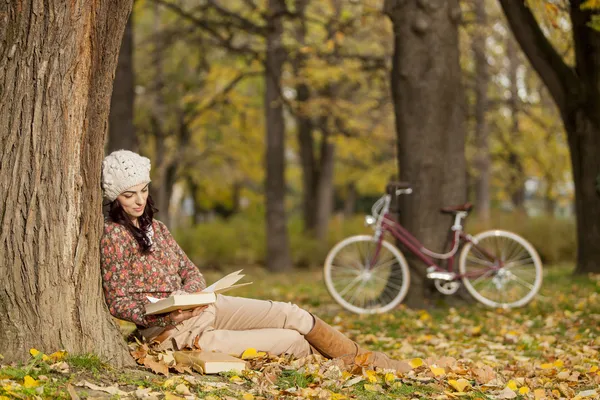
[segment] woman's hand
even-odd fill
[[[199,315],[207,308],[207,305],[204,305],[188,310],[175,310],[168,314],[170,321],[174,323],[174,324],[178,324],[186,320]]]

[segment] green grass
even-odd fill
[[[313,378],[311,375],[307,376],[296,371],[292,370],[283,370],[276,383],[276,385],[282,389],[287,389],[295,387],[306,388],[309,384],[313,382]]]

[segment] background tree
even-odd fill
[[[2,220],[0,231],[1,274],[0,319],[0,341],[5,362],[27,359],[29,348],[64,349],[75,354],[93,352],[118,365],[132,362],[116,326],[109,317],[101,291],[98,249],[102,228],[100,177],[112,85],[121,39],[132,1],[60,1],[51,3],[33,0],[25,2],[4,2],[0,4],[0,13],[3,17],[0,26],[0,68],[3,72],[0,87],[0,144],[3,150],[0,156],[0,205]]]
[[[405,227],[423,241],[424,245],[436,251],[441,251],[447,240],[446,227],[450,224],[449,217],[439,214],[439,207],[463,203],[466,199],[465,120],[462,75],[459,61],[458,25],[462,16],[458,1],[449,0],[440,5],[424,2],[410,2],[386,0],[385,11],[393,23],[395,45],[391,78],[395,112],[400,180],[412,183],[414,194],[400,197],[401,221]],[[428,287],[422,268],[411,268],[411,288],[406,302],[412,306],[423,305],[428,297]]]
[[[107,153],[121,149],[127,149],[133,151],[138,151],[138,141],[135,130],[134,123],[134,108],[135,94],[134,85],[133,50],[134,42],[133,37],[134,33],[133,12],[129,18],[124,32],[119,54],[111,98],[111,104],[109,118],[109,125],[107,143]]]
[[[545,35],[542,27],[525,1],[499,0],[512,31],[531,64],[547,87],[559,110],[566,130],[571,157],[573,176],[575,187],[575,204],[577,223],[577,237],[578,251],[576,273],[586,273],[600,270],[600,248],[596,245],[600,240],[600,215],[599,198],[596,188],[596,180],[600,172],[600,159],[596,156],[600,148],[600,76],[597,72],[600,68],[600,32],[590,26],[599,15],[594,3],[575,0],[567,2],[568,15],[560,16],[571,25],[574,48],[574,65],[570,66]]]
[[[266,21],[265,91],[264,98],[266,133],[266,150],[265,154],[266,162],[265,190],[266,204],[266,244],[267,248],[266,263],[268,269],[272,271],[285,271],[292,267],[289,249],[289,243],[285,205],[285,192],[286,188],[285,177],[285,127],[281,86],[281,81],[286,55],[283,45],[283,19],[287,10],[285,0],[269,0]]]

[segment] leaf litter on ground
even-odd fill
[[[375,316],[361,316],[342,313],[323,291],[315,290],[311,297],[320,296],[320,305],[305,307],[321,316],[366,348],[385,352],[394,358],[407,361],[412,369],[405,373],[372,369],[359,358],[353,368],[346,368],[340,360],[328,360],[318,355],[295,359],[290,356],[276,356],[248,348],[242,356],[249,367],[246,371],[225,373],[215,376],[198,374],[187,366],[177,365],[171,352],[159,352],[147,344],[135,341],[129,344],[132,355],[141,367],[136,373],[107,369],[100,374],[75,367],[65,352],[57,352],[47,355],[40,350],[32,349],[30,363],[20,366],[0,364],[0,400],[11,398],[102,398],[163,399],[364,399],[404,398],[409,399],[600,399],[600,276],[574,281],[565,268],[555,268],[543,289],[555,295],[541,296],[525,308],[509,310],[492,310],[475,304],[452,308],[440,308],[428,311],[412,310],[402,306],[393,312]],[[294,273],[294,282],[315,282],[315,271]],[[286,286],[285,282],[279,284],[279,293],[289,293],[299,284]],[[251,297],[270,298],[270,293],[250,293]],[[277,282],[263,287],[274,288]]]

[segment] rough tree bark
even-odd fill
[[[439,207],[463,203],[466,199],[465,125],[464,92],[461,80],[462,74],[459,62],[458,30],[461,14],[458,0],[448,0],[436,3],[424,1],[386,0],[384,7],[393,24],[395,46],[391,76],[398,144],[399,174],[401,180],[410,182],[414,189],[413,195],[400,196],[400,216],[402,224],[433,251],[441,251],[446,242],[450,218],[438,213]],[[432,294],[429,283],[424,277],[423,265],[413,261],[411,265],[411,287],[406,302],[410,307],[425,307]]]
[[[119,48],[132,1],[85,0],[48,2],[40,0],[0,3],[0,154],[0,321],[0,341],[5,362],[27,359],[32,347],[48,352],[63,349],[75,354],[93,352],[117,365],[132,363],[124,342],[104,303],[100,280],[99,245],[103,225],[101,209],[100,174],[112,86]]]
[[[135,132],[134,123],[134,101],[135,97],[134,86],[133,55],[133,19],[131,14],[124,32],[119,54],[112,94],[109,119],[109,127],[107,145],[107,153],[121,149],[125,149],[133,151],[138,151],[138,141]]]
[[[267,269],[271,271],[288,271],[292,266],[290,254],[285,207],[285,194],[286,190],[285,175],[285,128],[283,114],[283,106],[281,96],[281,77],[286,56],[283,46],[283,23],[282,19],[286,8],[284,0],[269,0],[268,4],[265,71],[265,103],[266,143],[266,179],[265,183],[266,201],[266,228],[267,244],[266,261]]]
[[[488,221],[490,217],[490,170],[491,166],[489,144],[489,128],[486,116],[489,104],[488,93],[489,77],[486,46],[487,15],[485,5],[485,0],[475,1],[474,7],[477,25],[476,26],[472,45],[475,62],[475,135],[477,153],[475,157],[475,164],[477,168],[477,176],[475,184],[476,192],[476,209],[479,216],[483,221]]]
[[[575,190],[575,202],[578,251],[576,273],[600,272],[600,197],[596,189],[596,180],[600,171],[600,94],[600,33],[589,26],[592,14],[599,11],[581,10],[581,0],[569,0],[575,55],[575,67],[570,67],[546,38],[525,0],[499,0],[514,35],[531,64],[538,73],[551,94],[560,111],[567,135],[570,150]]]

